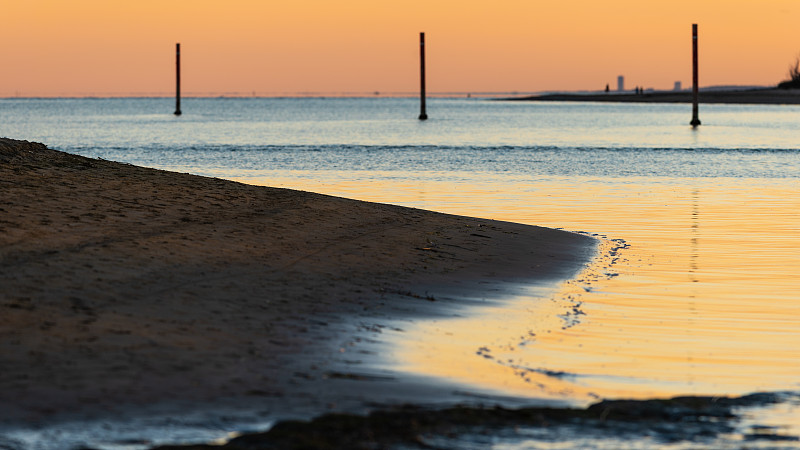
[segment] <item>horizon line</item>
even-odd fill
[[[182,93],[180,98],[216,98],[220,97],[243,98],[272,98],[305,97],[396,97],[400,98],[405,97],[415,98],[419,96],[419,92],[413,91],[301,91],[290,92],[236,91],[195,91]],[[12,94],[8,93],[0,94],[0,98],[6,99],[25,98],[175,98],[175,92],[134,92],[58,93],[32,94],[17,92]],[[533,95],[542,92],[528,91],[440,91],[438,92],[428,92],[428,96],[439,96],[443,97],[456,96],[481,96],[504,95]]]
[[[181,98],[416,98],[420,95],[418,91],[308,91],[284,92],[242,91],[194,91],[181,94]],[[8,100],[15,99],[70,99],[93,98],[101,99],[112,98],[162,98],[167,99],[175,97],[175,92],[155,92],[64,93],[52,94],[29,94],[20,92],[0,94],[0,99]],[[527,96],[553,94],[587,94],[606,93],[601,89],[595,90],[556,90],[522,91],[517,90],[505,91],[435,91],[426,93],[428,97],[450,98],[455,97],[469,97],[488,98],[500,96]],[[772,85],[719,85],[699,87],[700,90],[717,89],[748,89],[777,87]],[[677,92],[672,89],[665,89],[645,88],[649,92]],[[608,91],[610,95],[628,93],[631,89],[622,91],[614,90]]]

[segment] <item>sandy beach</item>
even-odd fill
[[[2,138],[0,144],[0,398],[1,423],[34,423],[117,414],[138,409],[184,408],[202,405],[257,403],[273,418],[315,416],[328,411],[362,411],[383,403],[402,403],[426,398],[431,402],[453,395],[449,390],[391,379],[376,379],[359,374],[359,363],[372,356],[358,344],[369,337],[379,343],[382,326],[393,319],[455,314],[464,305],[459,296],[495,298],[515,282],[554,283],[571,277],[594,256],[595,241],[589,237],[556,230],[344,199],[305,192],[256,186],[81,157],[47,149],[44,145]]]

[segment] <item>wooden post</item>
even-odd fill
[[[701,124],[698,114],[698,92],[699,88],[698,81],[698,28],[697,24],[693,24],[692,27],[693,40],[692,44],[693,48],[693,96],[692,119],[690,123],[694,128]]]
[[[181,101],[180,94],[180,43],[176,43],[176,109],[174,113],[176,115],[182,115],[180,104],[180,99]]]
[[[419,116],[419,120],[427,120],[426,107],[426,91],[425,68],[425,33],[421,31],[420,36],[420,64],[421,86],[420,92],[421,106],[421,111]]]

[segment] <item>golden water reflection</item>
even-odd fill
[[[370,173],[370,179],[360,179],[360,173],[327,172],[275,174],[261,183],[453,213],[595,233],[627,243],[615,256],[608,253],[619,244],[606,240],[603,257],[581,277],[544,298],[540,293],[510,300],[501,307],[477,309],[467,318],[419,322],[399,336],[393,359],[395,369],[434,376],[523,396],[583,399],[618,397],[647,397],[686,394],[741,394],[762,390],[798,390],[800,386],[800,226],[800,197],[796,180],[767,179],[565,178],[484,177],[480,174],[426,174]],[[580,322],[570,327],[562,316],[571,312]]]

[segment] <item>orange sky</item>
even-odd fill
[[[304,92],[416,92],[418,84],[418,32],[426,31],[429,92],[491,92],[600,89],[608,82],[614,88],[617,75],[625,75],[627,87],[642,86],[669,90],[677,80],[687,87],[691,84],[691,23],[700,24],[701,84],[774,84],[786,77],[788,66],[800,52],[800,3],[796,0],[685,0],[663,1],[416,0],[393,2],[378,0],[214,0],[69,0],[2,0],[3,24],[0,28],[0,96],[171,95],[174,88],[174,43],[182,43],[183,89],[185,94],[259,93],[263,95]]]

